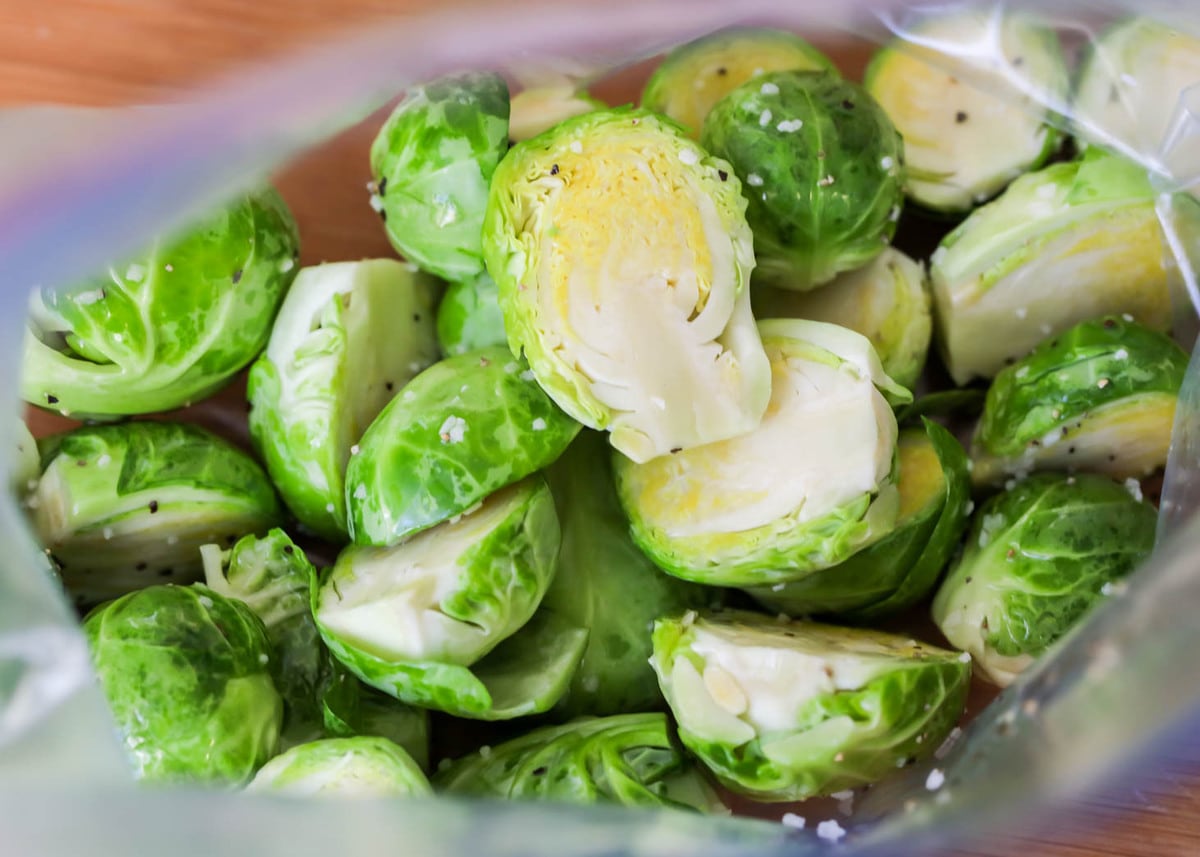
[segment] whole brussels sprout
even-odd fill
[[[986,678],[1004,687],[1063,636],[1111,591],[1110,587],[1148,557],[1155,543],[1156,511],[1118,483],[1098,475],[1036,474],[984,503],[976,512],[963,554],[942,585],[933,601],[933,618],[949,643],[971,654]]]
[[[403,701],[472,719],[504,719],[546,711],[564,694],[586,646],[587,632],[548,611],[537,611],[553,576],[560,536],[553,500],[543,478],[535,476],[488,497],[478,509],[387,548],[352,546],[343,551],[314,594],[313,610],[321,634],[333,654],[363,681]]]
[[[247,533],[263,532],[281,522],[281,510],[268,477],[251,457],[207,431],[189,423],[135,422],[114,425],[81,427],[41,441],[42,473],[28,501],[36,534],[61,568],[64,583],[81,604],[94,604],[155,582],[189,582],[199,579],[203,570],[199,546],[209,543],[226,544]]]
[[[680,739],[727,788],[762,801],[796,801],[874,782],[910,760],[935,751],[962,714],[969,685],[970,658],[906,638],[878,632],[780,620],[749,613],[731,612],[659,620],[654,627],[652,662],[679,728]]]
[[[895,482],[897,424],[888,401],[905,402],[910,395],[885,375],[868,340],[851,330],[820,322],[775,319],[758,324],[773,372],[771,400],[761,426],[748,434],[639,464],[617,455],[615,469],[619,499],[629,517],[634,541],[664,570],[682,578],[715,585],[756,586],[792,581],[839,563],[893,530],[900,501]]]
[[[1185,130],[1188,114],[1187,99],[1200,77],[1200,38],[1147,17],[1132,16],[1119,21],[1098,35],[1085,49],[1071,107],[1071,128],[1081,141],[1116,151],[1182,180],[1194,177],[1200,166],[1200,144],[1196,134]]]
[[[1130,314],[1142,324],[1157,330],[1167,330],[1172,323],[1171,255],[1156,209],[1156,194],[1142,166],[1092,149],[1082,161],[1055,164],[1016,179],[998,198],[974,211],[942,241],[930,261],[937,338],[947,370],[960,386],[975,377],[991,378],[1008,362],[1024,357],[1036,344],[1081,322],[1107,314]]]
[[[752,305],[756,319],[795,318],[826,322],[849,328],[867,337],[877,352],[884,371],[900,385],[910,388],[916,384],[924,367],[932,333],[931,302],[924,265],[892,247],[887,247],[872,261],[860,268],[839,275],[826,285],[810,291],[800,291],[757,285],[752,288]]]
[[[888,115],[904,139],[907,177],[905,190],[911,200],[934,211],[965,212],[995,194],[1024,171],[1041,166],[1057,149],[1062,136],[1047,122],[1065,105],[1069,84],[1066,63],[1056,32],[1028,14],[997,14],[995,9],[976,8],[948,13],[941,9],[911,26],[874,56],[864,76],[864,85]]]
[[[493,73],[473,72],[441,79],[410,89],[380,130],[371,147],[370,162],[374,183],[371,204],[383,219],[389,241],[403,255],[423,269],[453,282],[477,276],[484,268],[479,238],[492,174],[508,147],[510,103],[505,81]]]
[[[403,748],[384,738],[368,736],[319,740],[295,746],[277,756],[264,766],[246,788],[246,792],[277,793],[298,797],[345,798],[375,798],[430,795],[432,790],[424,774]]]
[[[351,538],[358,544],[390,545],[466,511],[496,491],[531,474],[554,461],[577,434],[581,426],[562,412],[535,382],[532,373],[502,347],[491,347],[448,358],[423,371],[389,402],[361,438],[358,452],[351,456],[345,478]]]
[[[1188,355],[1168,336],[1114,316],[1082,323],[1039,345],[1029,356],[1000,371],[989,389],[972,447],[972,478],[981,485],[1037,470],[1084,470],[1121,478],[1145,476],[1166,464],[1179,393],[1188,365]]]
[[[247,606],[198,584],[187,587],[161,585],[144,588],[94,609],[83,622],[97,674],[109,701],[137,777],[149,781],[205,781],[220,784],[243,784],[276,751],[284,705],[271,679],[271,646],[261,622]]]
[[[831,72],[784,71],[764,74],[739,87],[715,105],[704,122],[700,141],[712,154],[729,162],[740,179],[749,204],[745,215],[754,234],[755,282],[803,291],[830,281],[839,273],[863,266],[884,250],[894,233],[903,201],[904,143],[884,111],[865,90]]]
[[[456,356],[476,349],[507,345],[507,337],[499,304],[499,290],[493,279],[485,272],[475,278],[451,284],[446,291],[438,307],[436,322],[437,338],[442,353],[447,356]]]
[[[248,381],[250,431],[272,477],[290,510],[306,528],[336,543],[346,541],[344,474],[352,447],[396,391],[438,358],[434,330],[434,305],[439,288],[436,281],[393,259],[377,259],[319,265],[302,269],[280,309],[265,353],[253,364]]]
[[[741,27],[718,31],[676,48],[664,59],[647,81],[641,101],[643,107],[669,117],[684,126],[693,138],[698,138],[704,121],[714,105],[736,88],[766,72],[789,70],[837,71],[831,60],[807,42],[790,32],[767,28]]]
[[[32,296],[21,371],[21,394],[27,402],[78,418],[103,418],[168,410],[207,397],[253,359],[266,343],[274,315],[293,277],[298,250],[297,226],[281,198],[272,190],[242,198],[181,234],[156,243],[142,255],[84,284],[70,288],[43,287]]]
[[[637,461],[743,434],[759,424],[769,396],[769,369],[750,311],[748,280],[755,259],[738,184],[728,164],[709,156],[669,121],[643,110],[600,110],[564,122],[545,134],[512,147],[493,177],[483,237],[488,269],[498,285],[506,332],[513,354],[523,353],[539,383],[562,409],[588,427],[610,431],[613,446]]]
[[[601,433],[585,431],[547,472],[562,530],[562,542],[554,578],[542,604],[589,631],[588,644],[569,689],[554,710],[557,715],[605,715],[658,709],[664,704],[649,660],[651,649],[648,628],[656,618],[690,608],[715,605],[720,591],[693,585],[661,573],[631,539],[628,522],[619,505],[613,481],[610,450]]]
[[[899,467],[897,484],[900,500],[896,527],[890,534],[841,563],[794,582],[749,590],[751,595],[769,609],[796,616],[834,613],[856,622],[901,612],[931,593],[956,548],[968,522],[970,486],[967,456],[958,441],[946,429],[926,419],[923,428],[902,430],[897,444]]]
[[[597,718],[581,718],[560,726],[543,727],[482,751],[477,751],[450,764],[433,778],[440,792],[467,796],[563,802],[581,804],[610,803],[628,806],[683,807],[671,798],[671,778],[681,773],[697,780],[711,805],[716,799],[696,775],[686,770],[686,761],[665,715],[658,713],[639,713]]]
[[[533,138],[566,120],[605,107],[604,103],[592,97],[571,81],[530,87],[522,90],[511,98],[509,137],[513,142],[519,142]]]

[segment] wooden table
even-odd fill
[[[340,29],[419,10],[419,0],[79,0],[0,0],[0,106],[47,102],[100,106],[173,100],[195,83],[249,60],[261,61],[329,37]],[[1200,854],[1200,754],[1194,746],[1155,766],[1153,776],[1136,795],[1116,787],[1103,796],[1072,802],[1037,836],[1015,832],[978,841],[953,853],[962,857],[1121,855],[1127,857]],[[304,262],[391,253],[369,207],[359,204],[367,174],[365,158],[368,128],[305,158],[281,177],[281,187],[295,208],[305,239]],[[318,215],[330,207],[357,213],[334,224]]]

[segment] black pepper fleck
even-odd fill
[[[553,164],[550,171],[550,175],[554,176],[559,173],[559,168],[558,164]]]
[[[719,170],[718,175],[721,182],[727,181],[728,177],[727,171]]]
[[[386,176],[381,178],[377,186],[377,192],[379,196],[384,195],[386,191],[388,180]]]
[[[294,553],[294,548],[290,545],[286,545],[283,549],[285,553],[290,555]]]
[[[385,384],[385,389],[390,392],[394,390],[394,383],[388,380]]]
[[[1103,322],[1103,326],[1107,329],[1111,329],[1116,327],[1116,323],[1114,319],[1108,318]]]
[[[148,564],[145,562],[138,562],[135,567],[137,571],[144,571],[148,569]]]
[[[670,454],[674,454],[678,453],[682,451],[682,447],[675,447],[670,449]]]
[[[725,76],[727,73],[727,69],[724,67],[719,67],[716,71],[717,75],[721,76]]]
[[[231,279],[233,284],[238,284],[243,276],[243,269],[238,269],[233,272]]]
[[[150,513],[153,514],[157,512],[159,508],[159,504],[157,500],[151,500],[148,505]]]
[[[387,218],[387,213],[385,209],[381,209],[379,212],[380,220],[386,222]]]
[[[46,397],[48,404],[57,404],[59,401],[58,397],[51,394],[47,394]]]
[[[957,111],[955,115],[955,119],[956,123],[961,124],[967,121],[969,115],[964,111]]]
[[[844,99],[842,102],[842,107],[847,110],[851,110],[854,109],[854,103],[849,99]]]
[[[531,772],[533,776],[542,776],[546,774],[548,770],[546,766],[539,766]]]
[[[1068,454],[1075,454],[1076,450],[1076,446],[1072,445],[1068,447]]]
[[[418,313],[414,313],[413,316],[413,321],[416,322],[420,322],[421,320],[421,315]]]

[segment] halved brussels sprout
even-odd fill
[[[563,532],[555,576],[542,604],[589,631],[588,645],[568,691],[556,707],[555,714],[570,716],[581,714],[604,715],[661,709],[662,699],[654,673],[648,663],[651,652],[649,628],[656,618],[696,607],[715,606],[720,591],[693,585],[663,574],[632,541],[627,520],[620,507],[613,482],[610,450],[602,434],[590,430],[580,435],[562,457],[547,472]]]
[[[433,777],[439,792],[480,797],[566,802],[579,804],[612,803],[628,806],[684,807],[671,799],[667,787],[669,778],[685,770],[686,760],[664,713],[637,713],[598,718],[580,718],[564,725],[544,727],[457,760]]]
[[[1171,257],[1155,207],[1155,193],[1142,166],[1096,150],[1079,162],[1055,164],[1017,179],[999,198],[976,210],[944,239],[930,261],[937,339],[949,374],[960,386],[975,377],[992,378],[1006,363],[1023,357],[1041,341],[1082,321],[1111,313],[1127,313],[1152,329],[1166,330],[1172,322]]]
[[[480,237],[491,175],[507,150],[510,106],[507,84],[493,73],[473,72],[438,80],[411,88],[380,130],[371,147],[370,164],[374,180],[371,203],[383,219],[389,241],[404,256],[424,269],[452,282],[477,276],[484,268]]]
[[[534,86],[522,90],[512,97],[509,127],[509,138],[515,143],[533,138],[566,120],[605,107],[604,103],[593,97],[573,83],[565,82],[553,84]]]
[[[507,345],[507,338],[499,302],[499,290],[493,279],[485,272],[475,278],[451,284],[446,290],[438,307],[436,324],[438,342],[444,356],[454,356],[481,348]]]
[[[752,589],[749,594],[769,609],[795,616],[836,613],[857,622],[896,613],[911,607],[932,591],[959,543],[969,517],[970,482],[966,454],[954,436],[937,424],[925,419],[923,429],[903,429],[897,445],[899,464],[898,486],[900,501],[896,530],[842,563],[791,583]]]
[[[390,545],[465,512],[496,491],[535,472],[554,461],[577,434],[581,426],[562,412],[535,382],[532,373],[500,346],[447,358],[421,373],[393,398],[367,430],[350,460],[345,477],[350,535],[357,544]]]
[[[1056,32],[1028,15],[1016,14],[996,15],[995,10],[978,8],[927,16],[877,52],[864,74],[864,85],[887,113],[904,140],[907,173],[906,190],[910,200],[936,211],[964,212],[995,194],[1021,173],[1041,166],[1057,147],[1062,137],[1048,123],[1052,110],[1062,110],[1070,83],[1065,60]]]
[[[272,190],[242,198],[184,232],[152,246],[146,253],[78,287],[41,289],[32,296],[21,371],[21,394],[27,402],[77,418],[122,416],[168,410],[207,397],[253,359],[266,343],[274,315],[293,277],[298,250],[297,226],[281,198]]]
[[[272,529],[262,538],[250,534],[240,539],[228,551],[216,544],[205,544],[199,550],[203,563],[205,583],[212,591],[240,602],[250,608],[264,624],[274,655],[272,662],[275,685],[285,701],[285,728],[290,728],[294,722],[306,723],[318,720],[319,690],[326,654],[311,613],[310,592],[317,573],[306,556],[281,529]]]
[[[977,510],[964,552],[933,600],[933,617],[948,642],[971,654],[989,681],[1004,687],[1070,630],[1096,604],[1108,594],[1113,583],[1136,568],[1154,549],[1156,510],[1131,494],[1128,488],[1099,475],[1038,474],[991,498]]]
[[[430,795],[433,791],[424,774],[403,748],[386,739],[374,736],[324,739],[295,746],[277,756],[265,765],[246,788],[247,792],[280,793],[297,797],[344,798],[376,798]]]
[[[565,411],[587,427],[610,430],[612,445],[637,461],[746,433],[759,423],[769,397],[769,369],[750,311],[748,280],[755,258],[739,185],[727,163],[710,157],[665,119],[643,110],[601,110],[566,121],[546,134],[513,147],[493,177],[484,237],[489,272],[497,281],[509,344],[515,354],[523,351],[538,382]]]
[[[745,215],[754,234],[755,282],[798,290],[810,289],[832,280],[838,274],[864,265],[884,250],[894,233],[903,201],[904,143],[886,114],[865,90],[832,72],[780,71],[754,78],[719,101],[705,120],[701,137],[704,147],[733,166],[749,202]]]
[[[681,740],[727,788],[762,801],[795,801],[872,783],[913,759],[932,753],[954,726],[965,706],[971,668],[967,657],[903,637],[872,631],[779,620],[742,611],[664,619],[655,624],[653,664],[678,725]]]
[[[83,621],[95,669],[109,701],[137,777],[149,781],[199,781],[242,784],[276,751],[284,705],[271,679],[271,646],[261,622],[246,605],[197,584],[189,587],[163,585],[144,588],[96,608]]]
[[[42,474],[27,501],[38,538],[60,567],[64,582],[80,604],[94,604],[155,582],[189,582],[200,579],[202,568],[199,546],[209,543],[230,544],[243,534],[263,532],[281,523],[282,514],[269,479],[256,462],[245,453],[207,431],[189,423],[135,422],[116,425],[83,427],[41,441]]]
[[[630,521],[633,539],[662,569],[682,578],[715,585],[753,586],[791,581],[841,562],[893,529],[900,499],[894,481],[897,426],[888,401],[906,402],[911,396],[885,375],[868,340],[853,331],[825,323],[796,320],[768,320],[758,324],[773,372],[771,401],[761,425],[747,435],[638,464],[619,456],[614,460],[618,494]]]
[[[715,104],[742,84],[767,72],[790,70],[837,71],[830,59],[807,42],[790,32],[767,28],[744,27],[718,31],[674,49],[650,76],[642,95],[642,106],[672,119],[684,126],[694,138],[698,138],[704,121]]]
[[[1072,128],[1081,140],[1114,150],[1180,179],[1194,179],[1200,172],[1200,139],[1195,132],[1195,107],[1189,107],[1189,97],[1194,97],[1196,83],[1200,80],[1200,38],[1146,17],[1129,17],[1111,26],[1087,47],[1076,86],[1072,108]]]
[[[474,719],[504,719],[547,710],[564,694],[586,646],[587,633],[545,610],[534,616],[554,574],[560,532],[550,492],[542,477],[533,477],[488,497],[477,510],[388,548],[351,547],[344,550],[315,593],[313,609],[321,633],[332,653],[363,681],[403,701]]]
[[[393,259],[377,259],[305,267],[297,277],[277,317],[267,349],[251,369],[248,380],[249,428],[274,482],[290,510],[305,527],[331,541],[346,541],[346,518],[343,477],[352,447],[395,392],[438,358],[434,329],[434,307],[439,286],[434,280]]]
[[[37,443],[24,420],[17,418],[14,422],[14,455],[11,459],[9,479],[10,488],[19,498],[34,489],[41,470],[40,459]]]
[[[849,328],[867,337],[875,348],[885,372],[899,384],[911,388],[918,380],[924,367],[932,332],[931,302],[924,265],[892,247],[886,247],[880,255],[863,267],[841,274],[829,283],[815,290],[801,291],[757,285],[752,288],[752,307],[756,318],[796,318],[827,322]]]
[[[972,478],[979,484],[1004,480],[1007,476],[1028,474],[1031,470],[1084,470],[1121,478],[1144,476],[1166,464],[1178,396],[1188,366],[1188,356],[1170,337],[1113,316],[1080,324],[1038,346],[1029,356],[999,372],[990,387],[972,445]]]

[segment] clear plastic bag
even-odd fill
[[[0,251],[7,286],[0,292],[4,382],[13,403],[26,290],[32,284],[68,282],[257,180],[288,159],[360,121],[408,83],[469,66],[503,67],[521,74],[548,65],[595,76],[725,25],[754,22],[794,29],[818,44],[905,37],[921,19],[971,5],[989,16],[1014,7],[1045,18],[1077,58],[1092,50],[1103,28],[1130,10],[1186,32],[1195,78],[1127,79],[1116,72],[1114,109],[1086,117],[1006,61],[995,30],[977,44],[914,40],[971,85],[1019,96],[1069,129],[1140,161],[1161,188],[1160,220],[1171,245],[1178,295],[1176,334],[1191,347],[1199,298],[1200,244],[1186,240],[1170,192],[1200,193],[1200,12],[1183,4],[1139,3],[830,4],[821,8],[764,0],[656,0],[636,2],[503,5],[451,4],[204,91],[188,105],[109,112],[33,110],[1,116]],[[384,844],[416,853],[565,854],[804,854],[823,844],[810,833],[758,822],[619,810],[436,802],[349,806],[284,802],[225,793],[139,790],[129,776],[73,614],[44,571],[45,560],[13,501],[0,503],[0,529],[9,559],[0,566],[0,822],[7,854],[286,854],[375,854]],[[945,752],[874,789],[856,805],[842,853],[920,853],[930,845],[1088,786],[1200,703],[1200,633],[1191,606],[1200,602],[1200,519],[1200,371],[1194,356],[1179,406],[1160,520],[1160,549],[1122,594],[1095,611],[1081,628],[985,710]],[[934,765],[945,775],[945,787],[928,791],[925,778]]]

